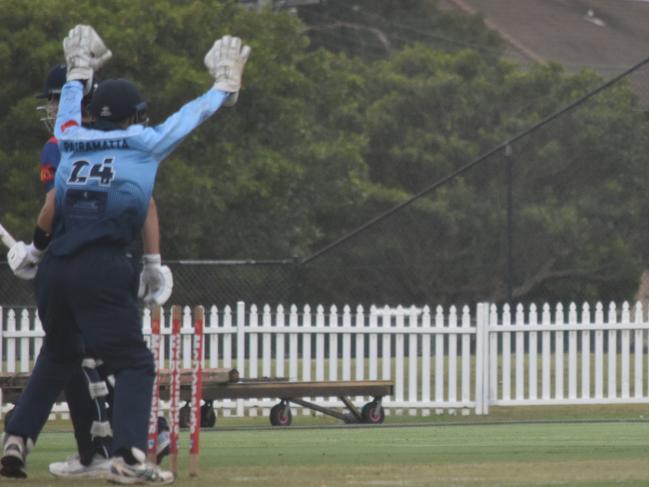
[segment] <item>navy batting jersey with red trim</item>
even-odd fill
[[[42,150],[40,158],[40,180],[46,193],[54,187],[55,174],[60,162],[61,154],[58,145],[58,141],[53,135],[45,144]]]

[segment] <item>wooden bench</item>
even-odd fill
[[[289,426],[292,421],[290,402],[336,418],[348,423],[360,423],[377,424],[383,422],[385,415],[381,402],[383,398],[394,393],[394,381],[369,380],[365,381],[322,381],[294,382],[279,378],[240,379],[237,369],[203,369],[203,390],[202,397],[207,406],[203,426],[213,426],[216,419],[211,403],[216,400],[232,399],[276,398],[281,401],[271,408],[269,419],[273,426]],[[0,389],[2,393],[2,402],[16,402],[29,378],[28,373],[1,373],[0,378]],[[346,414],[336,409],[325,407],[304,399],[306,397],[332,397],[338,397],[350,413]],[[191,371],[181,371],[180,399],[188,402],[191,400]],[[162,369],[160,373],[160,398],[169,400],[170,374],[168,370]],[[374,399],[358,409],[349,398],[351,396],[370,396]],[[187,427],[189,407],[184,414],[181,407],[180,427]],[[63,394],[59,400],[64,400]]]

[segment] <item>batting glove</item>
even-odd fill
[[[241,38],[226,35],[222,38],[216,41],[204,58],[204,62],[209,72],[215,79],[214,88],[231,94],[224,104],[226,106],[231,106],[236,103],[241,84],[243,69],[248,59],[252,49],[246,45],[242,47]]]
[[[140,281],[138,293],[138,297],[142,299],[145,305],[163,305],[170,298],[173,288],[173,278],[172,273],[169,267],[161,265],[161,256],[158,254],[147,254],[143,256],[143,269],[140,275]]]
[[[94,72],[98,70],[112,57],[112,53],[105,45],[103,41],[93,28],[87,25],[78,25],[69,31],[68,35],[63,41],[63,45],[67,68],[67,80],[79,80],[85,82],[85,91],[86,95],[90,90],[92,83]]]
[[[20,241],[11,247],[7,254],[7,258],[10,268],[16,277],[27,280],[34,279],[37,272],[39,262],[41,261],[44,251],[38,250],[31,242],[28,246],[24,242]]]

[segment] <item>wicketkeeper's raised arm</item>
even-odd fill
[[[218,110],[222,105],[229,106],[235,103],[240,89],[243,69],[249,57],[251,50],[249,46],[242,46],[241,38],[225,36],[216,41],[205,57],[205,64],[215,80],[213,87],[208,92],[186,104],[178,111],[161,124],[146,130],[140,142],[144,145],[141,149],[149,150],[160,160],[164,158],[194,129]]]
[[[55,128],[55,136],[60,138],[63,131],[70,126],[80,126],[82,117],[81,112],[81,100],[85,94],[89,93],[93,82],[94,74],[112,57],[112,53],[105,45],[101,38],[91,26],[83,25],[78,25],[71,29],[63,42],[64,55],[66,60],[67,72],[66,78],[68,82],[76,80],[83,84],[83,94],[78,90],[63,89],[61,95]]]

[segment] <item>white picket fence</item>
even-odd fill
[[[389,413],[430,415],[431,411],[488,414],[490,406],[557,404],[649,403],[649,324],[639,303],[634,306],[610,304],[606,312],[602,305],[564,308],[560,305],[511,309],[483,303],[476,305],[474,315],[469,307],[441,309],[417,308],[331,308],[250,306],[240,302],[235,307],[211,308],[206,311],[204,367],[236,367],[243,378],[275,377],[298,381],[361,380],[394,380],[395,394],[382,402]],[[38,318],[32,310],[0,309],[0,372],[28,372],[42,341],[43,333]],[[224,400],[214,404],[225,415],[262,415],[277,402],[276,398],[249,400]],[[191,308],[185,307],[183,316],[181,357],[183,368],[190,368],[193,331]],[[169,355],[170,316],[163,312],[160,366],[165,368]],[[339,406],[337,398],[309,398],[325,406]],[[150,332],[150,316],[146,310],[143,317],[143,329],[147,339]],[[356,397],[354,402],[361,405],[370,398]],[[66,411],[65,405],[59,405],[55,411]]]
[[[599,302],[593,310],[587,303],[579,310],[572,304],[567,311],[558,304],[553,313],[548,305],[543,306],[540,315],[536,307],[530,307],[526,315],[522,307],[517,307],[513,314],[507,306],[499,316],[496,306],[485,306],[477,309],[488,315],[485,319],[487,336],[483,343],[487,357],[481,370],[485,384],[483,405],[492,405],[597,404],[618,403],[649,403],[649,325],[639,302],[632,308],[625,302],[620,309],[614,304],[610,304],[607,312]]]

